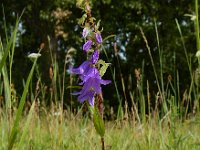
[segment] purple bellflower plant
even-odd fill
[[[99,50],[94,50],[94,51],[90,59],[85,61],[77,68],[72,68],[70,69],[73,74],[77,74],[79,75],[82,82],[79,83],[79,85],[83,85],[82,90],[78,92],[72,93],[74,95],[78,95],[78,99],[81,103],[85,101],[88,101],[91,106],[94,106],[95,95],[97,94],[101,94],[102,93],[101,84],[106,85],[112,82],[109,80],[103,80],[100,74],[98,69],[95,66],[99,59]],[[96,47],[102,43],[102,37],[100,33],[98,32],[92,35],[95,35],[94,41],[91,39],[87,40],[83,46],[83,49],[86,53],[90,50],[88,49],[92,49],[93,44],[96,43]],[[88,34],[90,31],[91,30],[87,27],[86,26],[83,30],[82,34],[83,38],[87,38]]]
[[[80,91],[72,93],[73,95],[77,95],[78,97],[78,101],[82,103],[83,102],[88,102],[90,106],[89,107],[90,112],[93,116],[93,120],[95,128],[97,132],[101,137],[101,140],[102,150],[105,150],[104,137],[105,132],[105,128],[103,118],[103,113],[104,109],[103,102],[103,97],[101,85],[106,85],[112,82],[109,80],[103,80],[102,77],[106,71],[106,70],[108,66],[103,60],[99,59],[99,54],[102,47],[102,42],[103,42],[101,34],[100,30],[99,32],[100,21],[97,23],[94,22],[96,19],[92,17],[91,12],[90,1],[88,0],[82,0],[79,7],[84,9],[85,13],[79,20],[80,27],[81,26],[83,26],[83,30],[82,35],[83,39],[86,40],[86,41],[82,48],[85,53],[90,57],[82,63],[79,67],[75,68],[70,68],[71,73],[79,75],[81,82],[78,84],[82,86],[82,88]]]
[[[82,91],[73,93],[73,95],[79,95],[78,98],[79,102],[81,102],[88,101],[91,106],[94,106],[94,100],[95,94],[101,94],[102,92],[101,88],[101,84],[106,85],[110,83],[112,81],[108,80],[103,80],[100,75],[98,70],[95,66],[95,65],[97,62],[99,57],[99,53],[98,50],[95,50],[90,60],[89,61],[85,61],[77,68],[75,68],[71,69],[71,72],[75,74],[79,74],[82,81],[79,85],[83,85]]]

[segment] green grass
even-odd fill
[[[149,150],[171,149],[190,150],[196,150],[200,148],[200,121],[194,121],[200,119],[200,118],[195,118],[181,122],[180,121],[168,122],[165,118],[161,121],[154,118],[149,119],[148,123],[144,124],[140,124],[133,118],[129,118],[129,120],[115,121],[110,121],[105,123],[106,127],[106,132],[105,137],[106,145],[107,149],[122,150],[130,150],[134,149]],[[45,150],[58,149],[95,150],[101,149],[101,146],[99,144],[100,138],[97,134],[93,126],[92,120],[88,117],[83,118],[81,114],[79,114],[76,116],[71,116],[70,112],[65,112],[63,117],[63,123],[61,124],[59,114],[58,116],[54,115],[54,111],[48,113],[44,112],[40,112],[40,116],[34,109],[27,132],[22,145],[20,149],[30,149],[34,150],[45,149]],[[5,116],[1,113],[0,136],[0,149],[6,149],[7,143],[8,128],[6,122]],[[27,116],[23,116],[23,118],[20,123],[20,127],[22,130],[17,134],[21,135],[25,126]],[[18,149],[19,143],[21,136],[17,137],[15,145],[14,144],[13,149]]]
[[[46,102],[45,91],[45,87],[41,80],[40,73],[37,68],[37,58],[33,63],[32,67],[28,76],[24,83],[24,90],[20,98],[18,108],[13,103],[12,94],[12,69],[15,46],[18,26],[20,20],[20,16],[16,22],[15,28],[10,36],[6,33],[6,43],[3,44],[0,39],[0,94],[5,100],[5,104],[0,109],[0,150],[9,150],[13,149],[20,150],[58,150],[62,149],[77,150],[101,150],[100,138],[95,129],[91,116],[87,113],[83,115],[83,111],[81,107],[77,113],[73,113],[68,108],[63,111],[63,107],[65,84],[65,71],[60,75],[57,61],[51,52],[51,61],[54,75],[52,79],[52,91],[50,99],[52,105],[46,108],[45,104],[39,104],[38,101]],[[190,73],[191,84],[188,90],[183,97],[183,100],[180,99],[179,78],[178,71],[175,70],[174,75],[175,84],[169,81],[164,81],[163,75],[163,51],[160,47],[158,28],[155,24],[155,32],[160,58],[159,62],[160,68],[155,68],[154,61],[148,42],[142,29],[140,30],[148,51],[157,83],[158,92],[161,97],[155,96],[155,108],[150,107],[149,82],[143,80],[143,75],[144,69],[140,71],[141,79],[137,78],[137,87],[136,91],[129,91],[132,102],[132,106],[128,110],[126,102],[122,107],[122,98],[127,102],[126,95],[126,90],[123,77],[121,80],[122,88],[124,97],[120,96],[115,77],[115,68],[110,68],[119,104],[118,112],[116,120],[105,121],[105,142],[106,150],[162,150],[196,150],[200,149],[200,121],[199,100],[198,96],[199,94],[198,85],[195,85],[192,73],[192,64],[188,56],[180,26],[176,19],[177,31],[179,31],[181,40],[188,65],[188,70]],[[37,74],[39,88],[34,92],[34,87],[32,87],[32,78],[34,73]],[[197,50],[199,50],[199,22],[196,18],[195,24],[197,44]],[[31,95],[31,101],[30,108],[26,106],[27,95]],[[198,7],[195,6],[197,19],[198,18]],[[117,57],[117,61],[120,71],[120,63]],[[109,60],[104,47],[103,49],[107,58]],[[190,110],[195,110],[195,113],[187,111]],[[70,77],[70,85],[73,86],[71,83],[72,77]],[[146,86],[147,91],[144,91],[144,86]],[[183,101],[187,105],[183,107]],[[164,82],[168,84],[164,87]],[[199,2],[196,0],[196,6]],[[64,71],[66,68],[66,63],[64,67]],[[160,74],[156,73],[158,69]],[[160,106],[158,109],[158,102]]]

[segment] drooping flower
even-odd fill
[[[100,33],[96,33],[95,36],[96,36],[96,40],[100,45],[102,42],[102,37]]]
[[[77,68],[70,68],[71,72],[75,74],[84,74],[84,73],[90,65],[92,63],[89,61],[85,61]]]
[[[73,93],[73,95],[79,95],[78,98],[79,101],[81,102],[88,101],[91,106],[95,105],[94,104],[94,100],[95,94],[99,94],[102,93],[101,86],[101,84],[106,85],[110,83],[112,81],[108,80],[103,80],[100,75],[98,70],[95,66],[96,62],[97,62],[99,57],[99,53],[98,50],[95,50],[90,60],[89,61],[85,61],[77,68],[73,68],[72,67],[71,72],[75,74],[79,74],[82,81],[79,85],[83,85],[83,87],[81,91]]]
[[[98,60],[99,56],[99,52],[97,51],[95,51],[92,56],[90,60],[88,62],[88,60],[83,62],[78,68],[71,68],[71,72],[75,74],[79,74],[80,75],[80,79],[83,81],[80,83],[79,84],[81,85],[85,83],[88,79],[89,78],[97,74],[98,73],[99,73],[98,69],[94,66],[95,64]]]
[[[80,79],[83,81],[80,83],[79,84],[81,85],[85,83],[88,79],[89,78],[95,74],[99,72],[98,71],[93,65],[91,61],[85,61],[77,68],[75,68],[71,69],[71,72],[75,74],[79,74],[80,75]]]
[[[82,103],[87,100],[92,107],[94,104],[94,100],[95,92],[89,89],[85,88],[84,88],[79,92],[71,93],[74,95],[80,95],[78,97],[78,101]]]
[[[112,81],[108,80],[105,80],[101,79],[101,75],[100,77],[99,72],[91,72],[90,75],[84,83],[84,85],[81,91],[79,92],[73,93],[73,95],[79,95],[78,98],[79,101],[81,102],[88,101],[91,106],[95,105],[94,104],[94,98],[96,94],[98,94],[102,93],[101,84],[106,85],[110,83]]]
[[[94,66],[98,60],[99,58],[99,54],[98,50],[95,50],[90,60],[85,61],[77,68],[70,68],[70,69],[72,73],[81,75],[86,76],[90,76],[88,75],[92,72],[95,73],[99,71],[94,67]]]
[[[92,45],[92,40],[88,40],[83,46],[83,50],[87,52],[91,47]]]

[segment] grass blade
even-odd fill
[[[28,78],[26,82],[22,96],[20,100],[19,106],[17,110],[16,116],[13,127],[11,133],[9,140],[8,150],[11,150],[13,148],[14,142],[15,142],[18,131],[19,122],[21,118],[23,109],[24,107],[25,102],[28,91],[29,85],[33,75],[34,70],[36,65],[37,60],[36,58],[29,74]]]
[[[34,112],[35,105],[35,101],[34,100],[31,106],[31,108],[28,115],[27,120],[23,129],[23,132],[21,137],[20,140],[17,150],[18,148],[19,150],[23,148],[22,147],[24,143],[23,143],[27,134],[27,133],[30,123],[31,120]]]

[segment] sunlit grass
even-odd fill
[[[178,120],[169,122],[165,119],[161,121],[152,118],[145,124],[139,124],[135,119],[134,121],[132,117],[127,120],[110,121],[106,122],[106,136],[105,134],[106,147],[107,149],[122,150],[129,150],[136,149],[146,150],[175,149],[187,150],[196,149],[200,149],[200,123],[199,118],[195,118],[182,122]],[[35,150],[42,149],[69,149],[86,150],[91,149],[100,150],[101,148],[99,144],[100,137],[97,134],[93,126],[93,123],[90,116],[84,117],[80,114],[73,116],[67,113],[71,112],[65,112],[63,117],[63,122],[61,125],[60,118],[61,116],[56,114],[52,111],[47,113],[44,110],[39,116],[35,109],[25,138],[22,145],[21,149],[31,149]],[[0,135],[0,149],[7,149],[6,147],[8,131],[8,127],[5,120],[7,120],[3,114],[1,114]],[[20,123],[20,128],[19,135],[12,149],[17,149],[19,145],[20,136],[23,130],[27,117],[27,115],[24,115],[22,120]],[[63,134],[62,139],[60,134]]]
[[[46,102],[44,86],[40,86],[34,94],[32,84],[32,78],[34,73],[38,74],[37,76],[39,85],[43,85],[37,67],[37,59],[34,61],[28,77],[25,77],[24,90],[20,97],[18,106],[12,105],[11,92],[12,77],[11,79],[13,61],[16,38],[17,28],[20,19],[17,19],[15,27],[11,36],[7,36],[4,44],[0,40],[0,90],[1,94],[0,109],[0,150],[22,149],[27,150],[58,150],[62,149],[77,150],[101,150],[100,139],[95,130],[92,119],[89,113],[83,114],[82,108],[79,108],[77,113],[73,112],[67,108],[63,109],[64,94],[65,86],[65,74],[66,66],[64,66],[64,71],[63,76],[59,74],[58,61],[51,56],[52,69],[53,73],[52,80],[52,91],[50,101],[51,104],[47,106],[44,103],[40,104],[40,102]],[[167,87],[164,86],[163,69],[162,65],[163,61],[162,50],[160,49],[159,36],[156,24],[155,27],[160,60],[160,74],[157,74],[153,58],[148,42],[142,29],[141,30],[142,35],[149,53],[158,88],[159,97],[156,95],[154,99],[156,104],[155,108],[150,106],[150,98],[144,94],[148,95],[148,81],[137,79],[137,89],[140,95],[136,95],[134,91],[129,91],[132,102],[132,105],[127,106],[127,102],[123,107],[122,99],[126,99],[124,79],[122,77],[121,80],[124,98],[120,96],[116,82],[115,75],[115,69],[110,68],[119,103],[118,114],[110,117],[116,119],[105,120],[105,125],[106,129],[105,136],[105,142],[106,150],[160,150],[170,149],[187,150],[196,150],[200,149],[200,113],[197,104],[199,103],[199,91],[193,80],[192,71],[182,34],[178,21],[176,21],[177,27],[180,34],[190,73],[191,83],[189,91],[184,102],[188,106],[183,106],[180,100],[180,89],[175,89],[180,82],[177,74],[177,85],[173,85],[170,80],[167,83]],[[31,95],[31,100],[30,109],[27,105],[28,95]],[[199,38],[199,30],[196,26],[196,37]],[[142,79],[143,68],[142,71],[137,70]],[[104,48],[103,49],[108,60],[109,59]],[[144,86],[147,86],[147,93],[144,89]],[[196,45],[198,50],[200,44]],[[120,66],[119,59],[117,64]],[[159,102],[160,108],[157,107]],[[191,112],[194,108],[195,112]],[[198,24],[198,19],[195,23]],[[193,101],[197,106],[194,106]],[[159,80],[158,75],[161,79]],[[40,91],[41,95],[38,94]]]

